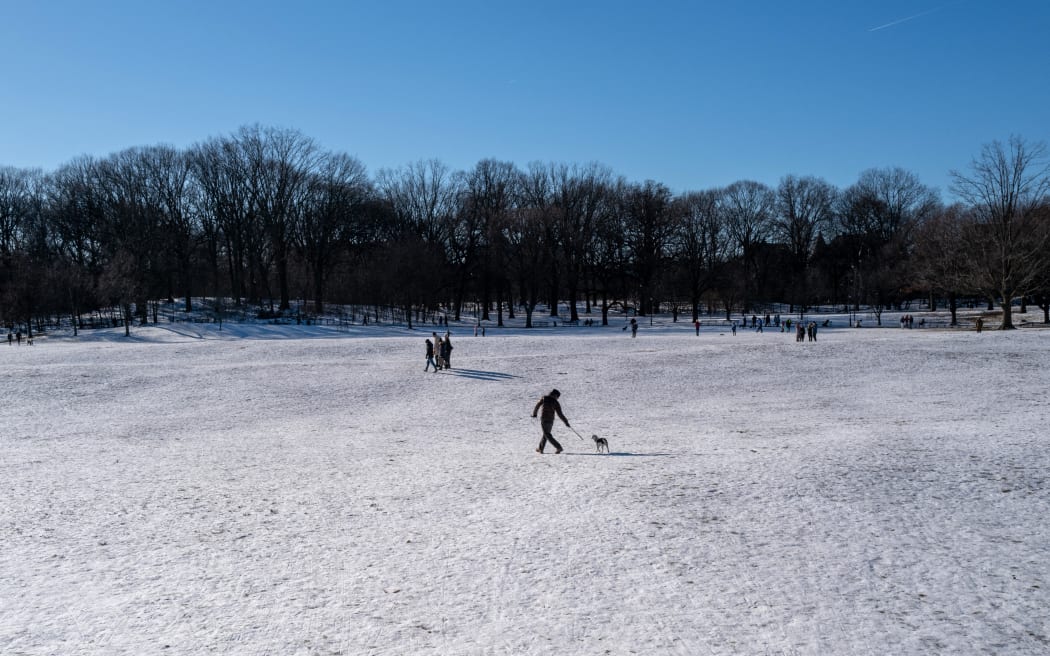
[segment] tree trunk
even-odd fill
[[[1001,330],[1010,330],[1015,328],[1012,321],[1012,305],[1009,300],[1005,300],[1002,304],[1002,322],[999,328]]]
[[[315,264],[314,271],[314,312],[319,315],[323,313],[323,307],[324,277],[320,264]]]

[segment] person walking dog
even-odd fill
[[[556,415],[564,422],[565,426],[571,428],[570,424],[563,413],[559,402],[560,392],[555,388],[547,395],[543,396],[535,406],[531,416],[535,418],[542,409],[540,416],[543,434],[539,446],[536,451],[542,454],[548,441],[556,448],[555,454],[562,453],[562,447],[552,434],[552,429]]]

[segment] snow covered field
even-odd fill
[[[1050,331],[974,332],[886,329],[824,329],[817,342],[795,343],[794,334],[702,331],[680,324],[641,330],[636,340],[616,327],[490,331],[484,339],[453,327],[453,371],[423,373],[423,341],[432,328],[349,333],[297,326],[170,326],[84,333],[77,339],[48,336],[32,347],[0,345],[0,653],[10,654],[515,654],[1050,654],[1050,401]],[[559,422],[553,430],[567,452],[536,454],[540,429],[531,407],[554,386],[574,429],[608,438],[613,454],[599,455]]]

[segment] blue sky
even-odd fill
[[[516,162],[601,162],[632,181],[657,180],[677,192],[714,187],[747,178],[774,185],[786,174],[814,175],[846,187],[866,168],[901,166],[948,195],[949,169],[966,169],[983,144],[1018,134],[1032,141],[1050,141],[1050,3],[1046,0],[875,1],[631,2],[485,1],[259,2],[0,1],[0,165],[54,169],[81,154],[104,156],[127,147],[163,143],[184,147],[253,123],[299,129],[326,148],[356,155],[371,171],[436,157],[454,168],[468,168],[488,157]]]

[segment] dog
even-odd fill
[[[609,447],[608,442],[605,438],[601,438],[596,435],[592,435],[592,439],[595,443],[597,452],[601,453],[603,448],[606,453],[609,453]]]

